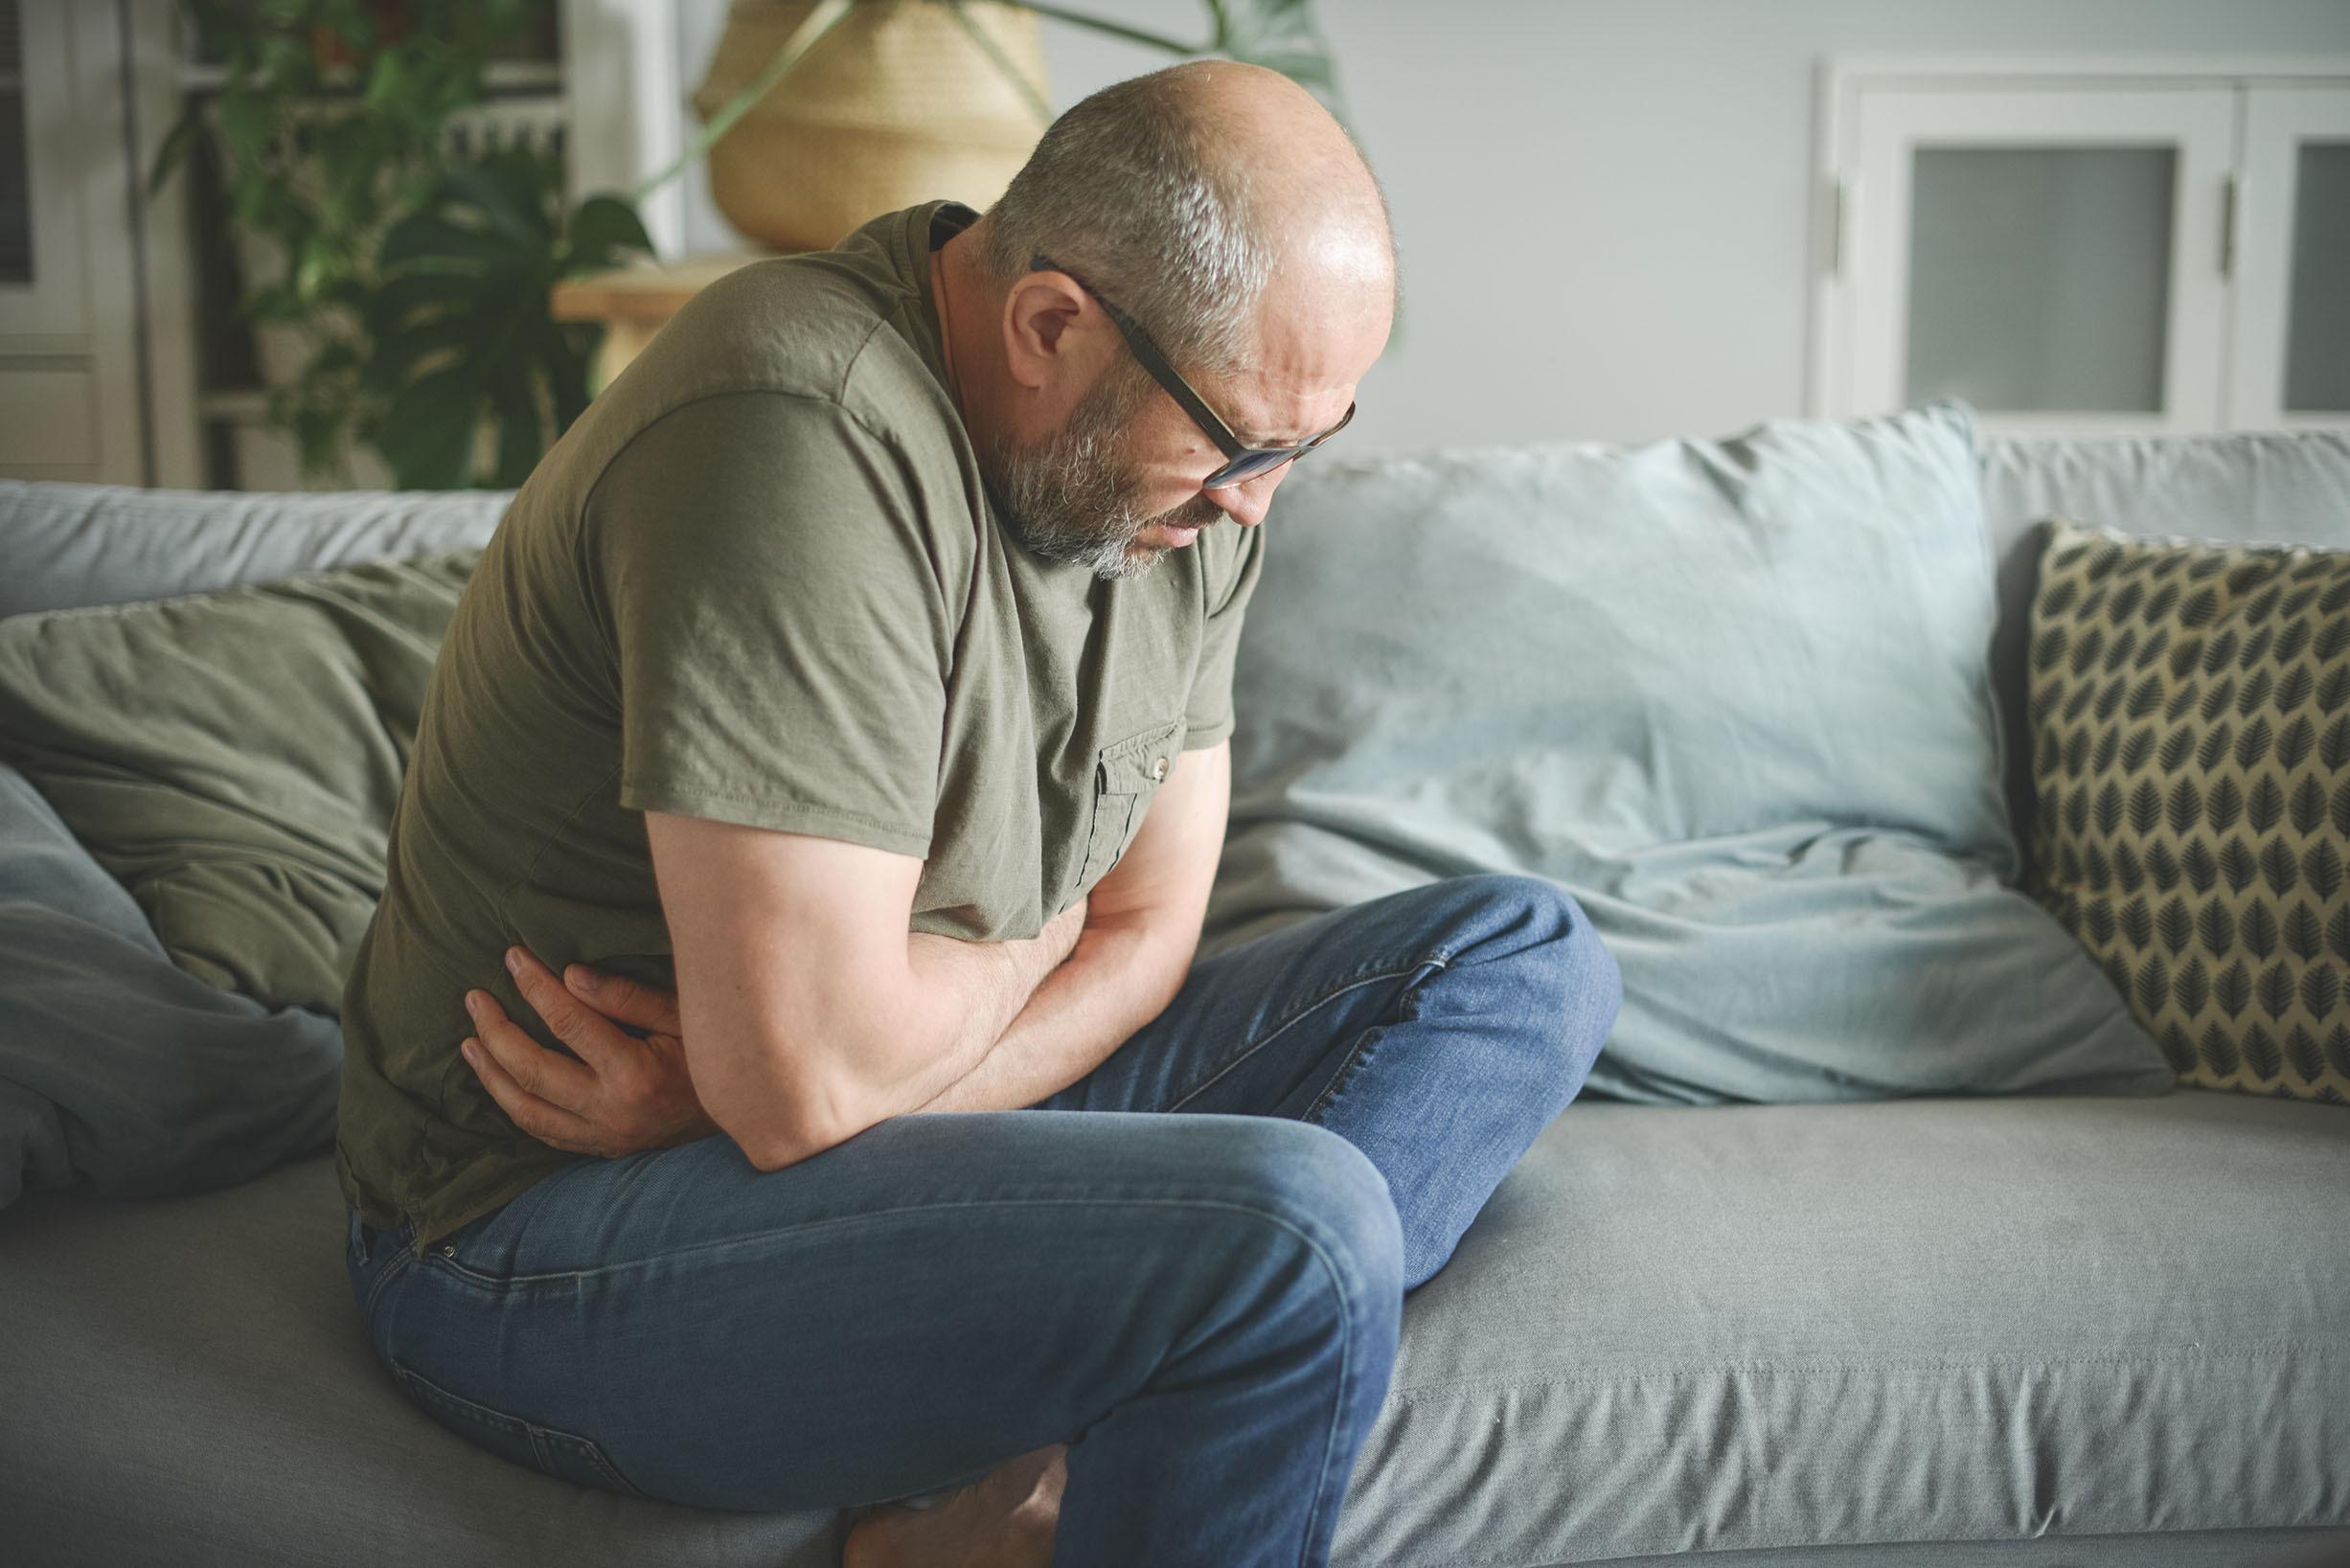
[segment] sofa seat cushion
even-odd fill
[[[1340,1526],[1337,1568],[1532,1567],[1683,1551],[2304,1527],[2350,1520],[2350,1124],[2335,1107],[2184,1090],[2159,1099],[2051,1099],[1690,1109],[1580,1103],[1542,1136],[1434,1280],[1411,1296],[1389,1404],[1361,1459]],[[104,1203],[32,1197],[0,1217],[0,1512],[31,1561],[236,1563],[832,1564],[838,1543],[832,1515],[725,1515],[572,1488],[472,1448],[405,1402],[368,1351],[342,1268],[343,1217],[328,1160],[313,1159],[202,1198]]]
[[[1403,1348],[1383,1417],[1361,1456],[1340,1529],[1338,1561],[1396,1568],[1579,1563],[1664,1553],[2344,1525],[2350,1514],[2350,1117],[2332,1106],[2188,1090],[2156,1098],[1924,1100],[1860,1105],[1671,1108],[1579,1103],[1546,1132],[1467,1234],[1452,1262],[1407,1301]]]
[[[212,1565],[335,1564],[354,1568],[541,1564],[577,1568],[833,1568],[839,1531],[833,1513],[735,1514],[644,1502],[563,1483],[472,1447],[406,1401],[370,1350],[345,1272],[346,1218],[329,1156],[300,1160],[241,1187],[193,1198],[108,1202],[30,1196],[0,1216],[0,1559],[56,1567],[156,1562]]]

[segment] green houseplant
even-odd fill
[[[269,393],[270,420],[295,435],[306,473],[333,474],[354,439],[379,453],[401,488],[514,487],[585,406],[600,328],[553,320],[548,301],[557,283],[651,251],[636,204],[696,160],[817,45],[858,0],[825,0],[756,78],[713,115],[677,160],[632,189],[566,203],[558,160],[527,145],[461,153],[447,133],[458,115],[485,101],[487,67],[498,43],[546,20],[554,0],[183,0],[191,25],[224,64],[222,86],[212,100],[193,99],[158,153],[149,187],[158,189],[207,129],[218,140],[234,223],[271,239],[279,273],[247,279],[241,312],[257,323],[293,323],[308,340],[300,372]],[[1181,57],[1214,54],[1276,68],[1335,104],[1334,71],[1304,0],[1206,0],[1210,36],[1197,44],[1052,4],[1007,3]],[[1033,101],[1041,127],[1050,106],[1007,58],[991,57]],[[918,0],[947,7],[969,28],[957,0]]]
[[[265,241],[255,253],[277,263],[274,275],[248,276],[240,310],[257,325],[286,324],[304,339],[300,367],[269,390],[270,421],[293,433],[306,473],[333,474],[354,439],[374,446],[403,488],[514,484],[585,402],[584,375],[597,330],[549,319],[545,295],[561,277],[612,265],[630,249],[650,250],[632,206],[606,196],[562,210],[560,167],[547,153],[520,145],[462,153],[449,133],[457,116],[484,101],[487,67],[498,43],[551,21],[552,0],[187,0],[187,17],[206,51],[223,60],[221,89],[209,101],[194,98],[159,151],[149,187],[159,187],[205,130],[217,138],[233,224]]]

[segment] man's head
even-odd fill
[[[1056,121],[999,203],[947,248],[952,308],[971,315],[953,324],[964,408],[1007,523],[1032,550],[1112,577],[1134,575],[1214,522],[1258,523],[1286,466],[1230,487],[1200,489],[1228,456],[1145,366],[1109,310],[1119,309],[1205,406],[1241,443],[1265,447],[1301,443],[1335,425],[1352,407],[1356,385],[1384,347],[1395,306],[1397,266],[1383,195],[1345,131],[1311,96],[1276,73],[1222,61],[1200,61],[1116,84],[1084,101]]]

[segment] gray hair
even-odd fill
[[[987,216],[984,261],[994,281],[1006,284],[1030,271],[1032,257],[1048,254],[1133,317],[1171,359],[1218,376],[1247,370],[1255,353],[1257,307],[1270,274],[1273,251],[1253,210],[1248,173],[1207,148],[1198,118],[1184,105],[1184,79],[1172,70],[1112,83],[1060,115]]]

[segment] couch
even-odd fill
[[[1689,1556],[1712,1568],[1956,1568],[2350,1562],[2350,1111],[2336,1105],[2185,1088],[2162,1094],[1909,1094],[1802,1103],[1679,1104],[1586,1095],[1539,1140],[1438,1276],[1409,1299],[1395,1379],[1342,1514],[1335,1561],[1351,1568],[1531,1568]],[[370,1353],[343,1275],[343,1215],[328,1154],[313,1149],[221,1190],[139,1201],[35,1193],[0,1213],[0,1562],[29,1563],[827,1565],[838,1560],[839,1517],[708,1513],[572,1487],[471,1448],[410,1405]],[[2142,533],[2350,545],[2350,440],[2281,434],[2247,437],[1984,439],[1975,475],[1999,599],[1985,666],[2004,730],[1998,797],[2019,824],[2034,810],[2022,651],[2042,519],[2061,513]],[[123,602],[483,540],[502,496],[212,496],[0,483],[0,614]],[[1266,790],[1236,740],[1236,831]],[[1281,725],[1278,693],[1243,693],[1243,732]],[[1428,607],[1426,636],[1479,605]],[[1377,482],[1379,460],[1355,465],[1349,483]]]

